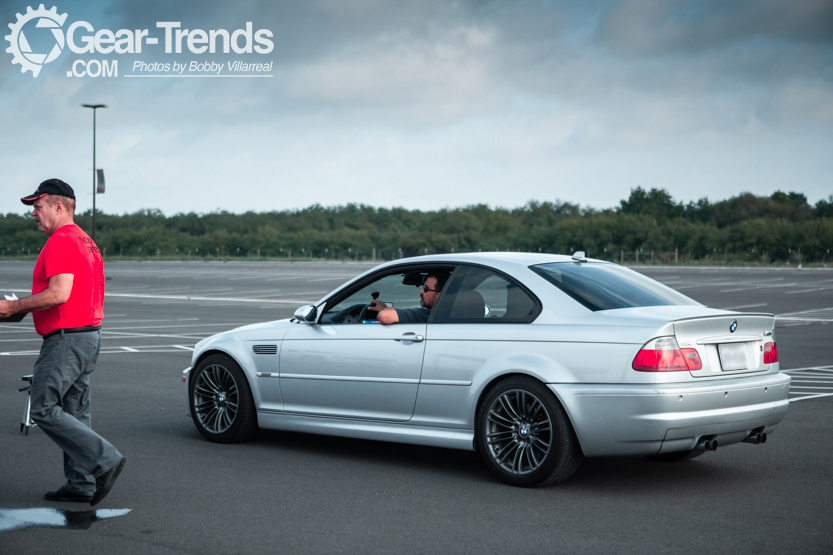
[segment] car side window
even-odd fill
[[[524,323],[532,321],[538,312],[538,305],[531,295],[515,282],[496,272],[480,267],[469,266],[455,272],[455,278],[447,285],[448,290],[435,309],[436,313],[432,319],[431,323]]]
[[[419,308],[419,290],[413,285],[407,285],[403,282],[406,272],[390,274],[361,287],[350,294],[335,305],[327,307],[321,318],[321,324],[340,324],[361,323],[362,309],[375,299],[381,301],[394,308]],[[375,319],[375,311],[372,315]]]
[[[400,270],[390,269],[382,275],[377,274],[371,281],[354,285],[346,294],[340,294],[330,299],[320,320],[321,324],[358,324],[375,322],[376,312],[362,310],[375,299],[386,304],[387,308],[404,309],[416,309],[420,307],[420,290],[426,277],[432,273],[439,272],[452,273],[454,266],[421,266],[409,266]],[[334,300],[336,304],[329,304]]]

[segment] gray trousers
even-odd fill
[[[31,392],[31,417],[37,424],[64,452],[64,473],[67,479],[67,488],[75,493],[92,494],[95,490],[95,478],[105,474],[121,460],[121,454],[108,442],[91,429],[91,412],[90,376],[95,368],[100,348],[101,338],[100,330],[80,333],[57,334],[44,340],[34,368]]]

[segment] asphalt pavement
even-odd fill
[[[123,451],[129,462],[111,494],[97,509],[130,512],[90,513],[87,505],[45,502],[42,494],[62,484],[61,452],[37,427],[25,436],[18,431],[25,400],[20,376],[30,373],[40,344],[29,317],[19,324],[0,324],[0,528],[13,517],[52,525],[0,532],[0,553],[557,553],[636,552],[829,553],[833,548],[833,481],[830,470],[833,400],[833,270],[645,267],[643,272],[709,306],[776,314],[776,336],[782,368],[794,376],[789,413],[765,445],[735,445],[684,463],[660,464],[641,458],[586,459],[571,480],[553,487],[530,490],[505,486],[491,475],[476,453],[262,430],[252,442],[222,446],[204,441],[185,414],[180,371],[189,365],[192,346],[201,338],[241,325],[287,317],[300,305],[316,300],[373,264],[335,263],[108,262],[103,349],[93,379],[93,427]],[[0,291],[28,294],[33,262],[0,262]]]

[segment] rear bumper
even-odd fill
[[[690,384],[604,385],[549,384],[569,414],[585,456],[648,455],[694,449],[705,435],[715,440],[722,446],[743,441],[754,429],[763,428],[767,434],[782,420],[789,406],[788,398],[790,377],[779,372],[762,376]]]

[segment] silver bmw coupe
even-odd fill
[[[210,337],[196,344],[191,367],[183,371],[186,407],[199,432],[210,441],[228,443],[246,440],[262,428],[480,451],[488,467],[503,480],[517,486],[540,486],[563,481],[573,474],[585,456],[646,456],[659,461],[679,461],[740,442],[762,444],[787,412],[790,378],[780,372],[772,314],[740,313],[709,308],[647,277],[616,264],[588,259],[580,252],[572,256],[520,253],[473,253],[415,257],[385,263],[349,281],[313,305],[298,308],[294,318],[246,326]]]

